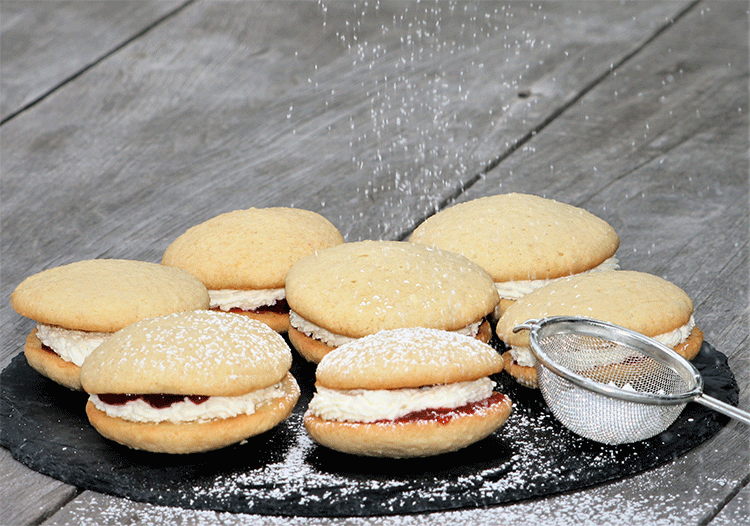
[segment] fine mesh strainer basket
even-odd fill
[[[695,401],[750,425],[750,414],[704,394],[702,377],[691,363],[659,342],[633,331],[608,323],[587,318],[560,316],[528,321],[514,328],[514,332],[529,329],[530,347],[537,359],[538,384],[547,405],[558,420],[576,434],[606,444],[619,444],[644,440],[662,432],[673,423],[688,402]]]

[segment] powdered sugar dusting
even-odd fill
[[[74,523],[80,526],[120,526],[126,522],[128,517],[138,517],[137,523],[142,526],[153,526],[165,524],[200,526],[248,526],[451,526],[457,524],[545,524],[551,526],[578,526],[582,524],[606,524],[612,526],[631,526],[635,524],[648,524],[652,526],[678,526],[697,523],[710,512],[710,507],[720,505],[721,494],[712,498],[705,495],[697,502],[692,491],[664,491],[664,487],[673,487],[675,480],[668,469],[660,469],[645,476],[639,476],[631,483],[643,487],[642,498],[635,500],[623,489],[627,483],[618,482],[580,492],[505,506],[415,515],[334,518],[267,516],[198,510],[187,513],[181,508],[136,503],[91,492],[84,493],[45,522],[45,526],[60,526]],[[738,484],[737,480],[720,477],[706,477],[705,486],[710,488]],[[736,524],[741,524],[747,515],[738,513]]]
[[[360,337],[385,329],[420,326],[454,330],[463,328],[490,313],[497,303],[498,299],[493,280],[482,268],[460,255],[420,245],[396,241],[361,241],[341,245],[323,250],[296,263],[287,274],[286,285],[287,300],[291,309],[307,320],[334,333],[351,337]]]
[[[552,516],[555,525],[580,524],[595,519],[613,524],[645,523],[668,526],[680,523],[694,510],[684,510],[693,493],[667,496],[670,486],[685,488],[686,482],[663,479],[682,476],[675,466],[640,477],[644,502],[631,502],[619,495],[620,482],[603,485],[671,461],[694,462],[694,456],[679,459],[680,455],[714,434],[718,429],[713,412],[691,403],[668,434],[639,443],[608,447],[571,434],[548,412],[538,391],[522,388],[505,374],[493,375],[499,390],[514,400],[514,411],[503,427],[485,439],[459,451],[425,459],[371,459],[334,452],[311,441],[302,424],[302,413],[312,395],[315,366],[297,359],[291,371],[299,379],[303,394],[291,417],[273,430],[221,451],[176,459],[119,451],[124,461],[121,470],[138,472],[139,484],[121,484],[94,488],[157,506],[102,500],[99,509],[87,508],[83,515],[97,518],[95,524],[122,524],[122,514],[145,508],[148,512],[143,524],[182,523],[183,509],[210,510],[186,513],[190,525],[220,521],[229,524],[342,524],[451,524],[455,521],[511,522],[546,521]],[[718,481],[708,474],[696,483],[703,496],[704,511],[695,510],[694,517],[702,516],[727,493],[712,488],[739,483],[730,476]],[[65,511],[55,515],[56,524],[64,524]],[[640,522],[627,522],[626,516],[640,518]],[[705,359],[714,364],[716,352]],[[589,487],[584,494],[569,493]],[[624,482],[631,491],[634,483]]]
[[[208,503],[216,510],[241,508],[244,512],[252,514],[331,516],[395,515],[406,513],[481,507],[502,502],[511,502],[588,485],[592,479],[590,472],[610,466],[627,464],[632,455],[641,455],[640,447],[606,448],[567,433],[538,400],[532,399],[518,407],[503,427],[485,440],[461,451],[428,459],[411,460],[369,459],[336,453],[314,443],[304,430],[301,411],[297,411],[283,425],[290,445],[279,458],[250,470],[238,470],[210,480],[199,480],[180,495],[183,507],[206,508]],[[519,398],[531,391],[507,383],[501,387]],[[253,455],[257,451],[249,440],[239,455]],[[497,378],[502,383],[508,378],[501,376]]]
[[[442,330],[422,328],[409,328],[384,331],[356,340],[341,346],[326,355],[318,366],[317,379],[321,384],[336,388],[403,388],[471,380],[502,371],[502,359],[494,348],[474,338]]]
[[[238,514],[198,509],[187,514],[182,508],[136,503],[89,492],[83,494],[48,521],[50,526],[65,524],[71,514],[81,526],[120,525],[129,516],[138,516],[138,524],[145,526],[164,524],[216,525],[315,526],[439,526],[457,524],[525,524],[542,523],[554,526],[573,526],[590,523],[630,526],[635,522],[657,526],[672,526],[698,520],[712,503],[711,499],[701,499],[704,508],[686,506],[693,494],[664,492],[664,488],[673,486],[678,469],[659,469],[636,479],[643,488],[643,498],[634,502],[622,489],[626,482],[617,482],[566,495],[514,503],[510,506],[491,507],[496,491],[510,491],[539,483],[545,478],[545,472],[518,468],[507,469],[505,463],[455,477],[449,482],[441,483],[438,477],[429,477],[434,489],[422,494],[414,491],[409,481],[371,479],[352,484],[351,477],[322,472],[306,460],[315,454],[316,447],[304,433],[295,433],[295,445],[282,461],[268,465],[258,472],[237,474],[208,487],[196,486],[196,494],[231,500],[239,494],[246,504],[245,513]],[[333,507],[343,493],[358,499],[363,508],[382,495],[382,511],[403,510],[389,516],[365,517],[323,517],[289,516],[284,513],[302,507],[313,508],[327,501]],[[537,427],[537,418],[516,415],[504,432],[509,439],[520,440],[522,447],[510,453],[507,463],[516,466],[530,465],[540,469],[539,457],[544,456],[535,445],[523,437],[529,426]],[[404,510],[404,501],[423,500],[440,509],[456,495],[465,492],[476,493],[476,502],[474,508],[417,515]],[[266,516],[266,510],[253,504],[255,500],[280,499],[284,496],[294,503],[292,507],[279,503],[274,514]],[[701,484],[708,488],[736,484],[737,480],[709,478]],[[608,462],[611,452],[601,451],[592,456],[594,462]],[[562,479],[569,479],[573,474],[562,467],[553,473]],[[541,418],[543,432],[547,423],[554,427],[547,416]],[[713,505],[722,497],[717,493]]]
[[[291,350],[282,337],[263,323],[244,317],[231,314],[205,310],[168,315],[137,322],[116,333],[89,355],[82,370],[82,382],[87,392],[100,393],[109,392],[226,395],[244,394],[248,388],[265,387],[279,381],[288,370],[292,362]]]

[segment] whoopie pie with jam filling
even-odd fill
[[[304,424],[311,437],[319,444],[338,451],[355,455],[398,458],[431,456],[461,449],[490,435],[504,424],[511,412],[512,403],[509,397],[499,392],[490,376],[503,370],[503,358],[494,348],[472,337],[441,330],[422,328],[407,328],[382,331],[345,344],[325,355],[316,368],[316,391],[304,416]]]
[[[168,453],[190,453],[222,448],[271,429],[289,416],[301,393],[296,381],[289,371],[292,361],[291,351],[282,337],[262,322],[231,314],[204,310],[149,319],[129,326],[115,334],[91,354],[82,367],[81,380],[84,389],[90,396],[85,409],[91,424],[105,437],[135,449]]]

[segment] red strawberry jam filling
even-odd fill
[[[494,392],[487,398],[474,402],[469,403],[459,407],[453,408],[431,408],[413,412],[393,420],[379,420],[373,423],[409,423],[424,420],[432,420],[444,424],[448,423],[453,418],[477,413],[497,403],[501,403],[505,399],[505,395],[498,392]]]
[[[225,312],[232,312],[236,313],[251,312],[258,313],[258,314],[271,312],[272,313],[284,314],[288,314],[290,310],[286,299],[281,299],[276,301],[273,305],[268,305],[259,307],[250,311],[244,311],[238,308],[232,308]],[[222,310],[217,307],[217,308],[212,309],[218,311]]]
[[[187,399],[197,405],[206,401],[210,397],[202,395],[184,395],[162,394],[147,394],[143,395],[127,394],[99,394],[98,397],[102,402],[112,405],[123,405],[132,400],[140,399],[155,408],[160,409],[168,407],[176,403],[181,402]]]

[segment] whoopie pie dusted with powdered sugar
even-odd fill
[[[504,354],[506,371],[520,383],[532,388],[537,388],[536,360],[530,348],[528,331],[524,330],[514,333],[513,328],[531,319],[539,319],[550,316],[581,316],[615,324],[651,337],[671,348],[690,361],[699,353],[703,340],[703,332],[695,325],[692,301],[682,289],[663,278],[639,271],[617,271],[594,273],[572,277],[552,283],[529,294],[508,308],[498,321],[496,328],[497,335],[511,349]]]
[[[441,330],[421,328],[408,328],[380,332],[345,344],[323,357],[316,370],[316,392],[304,416],[304,424],[312,438],[320,444],[335,450],[356,455],[400,458],[431,456],[463,448],[488,436],[503,424],[511,413],[512,403],[508,397],[494,390],[495,385],[489,376],[503,370],[503,359],[492,347],[474,338]]]
[[[410,236],[409,241],[436,247],[461,254],[478,264],[493,277],[500,296],[497,315],[519,298],[551,281],[573,275],[594,271],[619,269],[619,264],[615,254],[619,246],[619,237],[608,223],[584,209],[550,199],[528,194],[509,193],[485,197],[457,204],[440,211],[420,224]]]
[[[20,314],[39,322],[27,338],[23,353],[31,367],[56,382],[74,390],[81,390],[80,368],[90,352],[117,331],[139,320],[178,312],[209,308],[209,296],[205,286],[195,277],[184,271],[148,262],[112,259],[95,259],[81,261],[49,269],[28,277],[11,294],[11,306]]]
[[[359,241],[321,250],[295,264],[287,274],[286,291],[290,312],[289,342],[309,361],[318,363],[325,354],[342,344],[383,330],[413,327],[424,327],[458,332],[487,342],[491,337],[491,328],[486,318],[494,311],[498,298],[492,279],[481,267],[460,255],[427,246],[395,241]]]
[[[132,448],[165,453],[191,453],[221,448],[269,430],[288,417],[301,394],[296,381],[289,371],[292,361],[291,350],[280,335],[261,322],[233,314],[210,311],[196,311],[145,320],[132,325],[115,334],[91,354],[82,367],[81,378],[83,387],[90,395],[86,410],[90,422],[103,436]]]
[[[344,240],[337,228],[321,215],[308,210],[280,207],[240,210],[219,215],[189,229],[170,244],[163,255],[162,264],[183,269],[198,277],[208,289],[211,299],[211,308],[251,317],[265,323],[278,332],[286,332],[289,325],[289,309],[285,299],[285,279],[287,271],[295,262],[319,249],[342,244]]]

